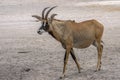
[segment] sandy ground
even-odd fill
[[[104,49],[102,59],[102,67],[101,71],[97,72],[93,72],[96,68],[97,58],[97,52],[95,47],[91,46],[89,48],[83,49],[74,49],[80,64],[83,69],[82,69],[81,73],[77,73],[77,68],[74,62],[70,56],[68,64],[66,73],[67,75],[65,79],[66,80],[120,80],[120,6],[119,2],[104,2],[106,3],[100,2],[92,2],[88,3],[82,2],[82,3],[77,0],[73,1],[72,0],[68,1],[62,1],[62,0],[59,2],[55,0],[52,1],[48,0],[43,1],[37,0],[32,1],[24,0],[26,1],[18,0],[11,0],[10,2],[6,0],[2,0],[4,1],[0,1],[0,55],[0,80],[59,80],[59,78],[62,73],[63,63],[63,59],[65,50],[62,48],[60,43],[55,40],[49,35],[46,32],[42,35],[38,35],[36,32],[40,25],[40,22],[34,22],[35,19],[30,16],[33,14],[41,14],[41,11],[44,7],[49,6],[58,5],[57,9],[54,9],[53,12],[58,14],[57,19],[69,19],[74,20],[78,22],[90,19],[95,19],[102,23],[104,25],[105,29],[103,37],[104,45]]]

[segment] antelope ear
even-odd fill
[[[57,14],[52,14],[50,18],[51,23],[52,22],[54,18]]]
[[[32,17],[35,17],[37,19],[36,22],[44,20],[41,18],[43,17],[41,17],[37,15],[32,15]]]
[[[53,18],[58,14],[52,14],[51,17],[51,19],[55,19]]]

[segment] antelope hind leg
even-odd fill
[[[79,74],[80,73],[80,69],[81,69],[76,57],[74,53],[73,47],[70,52],[72,57],[76,64],[78,69]]]
[[[101,68],[101,64],[102,64],[101,60],[103,48],[103,45],[100,44],[97,48],[98,52],[98,59],[97,66],[97,70],[95,71],[99,71]]]

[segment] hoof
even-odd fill
[[[78,71],[78,73],[81,73],[81,71]]]
[[[63,79],[62,75],[61,77],[60,75],[60,79]]]
[[[94,70],[94,72],[97,72],[97,70]]]
[[[64,79],[65,77],[65,75],[63,75],[59,77],[61,78],[59,79]]]
[[[100,69],[96,69],[98,70],[95,70],[95,72],[100,71]]]
[[[81,70],[83,70],[83,68],[80,68],[78,71],[78,73],[81,73]]]

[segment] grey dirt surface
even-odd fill
[[[63,67],[63,60],[65,51],[62,47],[60,43],[54,39],[48,34],[47,33],[43,33],[43,35],[38,35],[36,30],[40,27],[41,23],[39,22],[35,22],[35,19],[31,17],[31,15],[36,14],[41,15],[41,12],[43,8],[47,6],[51,6],[58,5],[58,7],[52,11],[52,13],[56,13],[59,15],[55,17],[57,19],[74,20],[77,22],[79,22],[91,19],[95,19],[102,23],[103,24],[105,29],[104,32],[102,40],[104,41],[104,48],[102,58],[102,66],[101,71],[95,72],[97,61],[97,51],[95,47],[93,46],[88,47],[90,48],[82,49],[74,49],[78,60],[82,68],[81,73],[78,73],[77,68],[74,62],[71,57],[70,55],[69,60],[67,67],[66,76],[64,80],[120,80],[120,6],[119,1],[111,4],[110,2],[85,2],[79,2],[79,0],[70,1],[66,0],[67,1],[61,0],[60,2],[55,0],[46,0],[42,1],[38,0],[24,0],[20,0],[14,1],[16,0],[11,0],[11,2],[8,0],[7,0],[0,1],[0,55],[0,80],[60,80],[59,77],[61,76]]]

